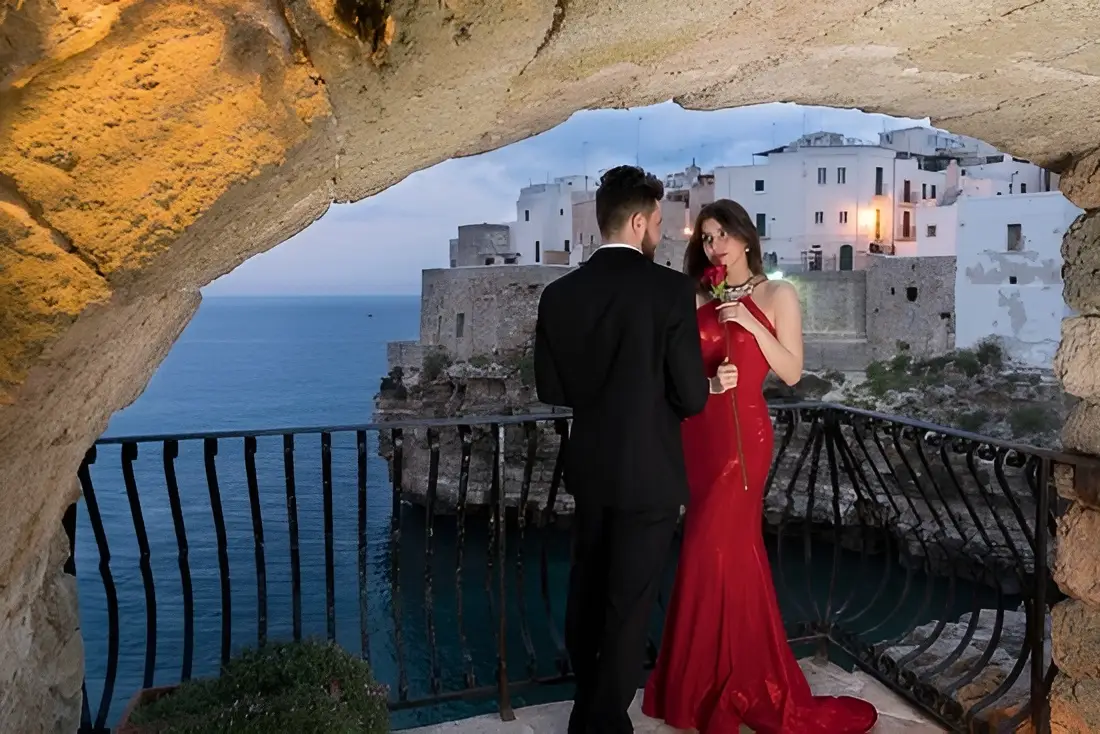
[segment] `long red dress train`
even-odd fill
[[[754,338],[741,325],[729,324],[732,361],[738,368],[738,385],[734,390],[745,464],[744,476],[738,456],[734,414],[730,394],[712,395],[703,413],[683,423],[682,435],[691,495],[676,579],[667,614],[659,659],[644,692],[643,713],[679,729],[698,729],[703,734],[737,734],[742,723],[760,734],[860,734],[871,731],[878,717],[872,704],[855,698],[814,696],[788,644],[780,615],[762,533],[763,491],[772,458],[774,435],[762,387],[770,368]],[[715,302],[701,306],[697,313],[707,372],[712,375],[726,356],[725,326],[718,322]],[[740,302],[774,333],[774,328],[750,297]]]

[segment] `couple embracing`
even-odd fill
[[[712,734],[737,734],[742,724],[761,734],[859,734],[870,731],[878,718],[873,705],[854,698],[813,696],[788,644],[780,616],[762,535],[763,492],[772,459],[773,429],[761,386],[770,371],[791,385],[801,377],[803,351],[799,300],[792,285],[764,277],[759,235],[744,208],[727,199],[702,208],[688,244],[683,275],[652,262],[661,232],[662,182],[638,167],[620,166],[603,175],[596,197],[597,219],[604,242],[584,266],[547,286],[540,301],[535,344],[536,387],[541,402],[570,407],[574,415],[565,471],[568,488],[575,499],[575,538],[566,615],[566,642],[577,684],[568,734],[616,734],[633,731],[627,711],[639,686],[649,623],[683,506],[687,507],[677,575],[666,618],[658,662],[645,687],[642,711],[676,729]]]

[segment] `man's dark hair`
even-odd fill
[[[636,166],[623,165],[610,169],[602,175],[596,195],[596,216],[600,231],[605,239],[622,229],[634,214],[640,212],[649,213],[658,205],[664,194],[664,187],[661,181],[653,175]]]

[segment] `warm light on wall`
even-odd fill
[[[875,212],[871,209],[863,209],[859,211],[857,219],[859,229],[864,230],[871,229],[874,227],[875,219]]]
[[[684,234],[690,237],[692,234],[692,229],[689,227],[685,227],[683,231]]]

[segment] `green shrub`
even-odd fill
[[[968,377],[973,377],[980,373],[982,368],[982,364],[975,352],[967,349],[956,351],[953,361],[954,367]]]
[[[288,644],[273,644],[245,652],[229,663],[219,678],[185,682],[173,693],[134,711],[130,723],[151,734],[383,734],[390,730],[386,689],[375,682],[366,663],[332,644],[308,641]]]
[[[830,383],[835,386],[843,385],[846,381],[846,375],[841,371],[834,369],[827,369],[822,373],[822,377]]]
[[[980,433],[991,417],[990,411],[983,409],[977,409],[972,411],[964,412],[957,414],[954,419],[954,423],[959,429],[973,433]]]
[[[423,377],[425,381],[431,382],[437,379],[453,362],[451,358],[445,351],[439,350],[435,350],[427,352],[423,359]]]
[[[533,352],[528,351],[519,356],[515,365],[521,384],[529,387],[535,385],[535,376],[534,357]]]
[[[908,365],[909,355],[899,355],[887,362],[876,361],[869,364],[866,370],[866,389],[877,397],[882,397],[892,391],[905,391],[914,385],[916,381],[901,365]]]
[[[903,352],[896,355],[891,359],[889,364],[890,370],[896,373],[907,371],[912,363],[912,359],[911,355],[905,352]]]
[[[1058,429],[1061,424],[1061,419],[1057,412],[1049,406],[1030,404],[1024,404],[1016,407],[1011,411],[1008,417],[1009,423],[1014,435],[1019,436],[1046,432]]]
[[[1002,346],[996,338],[992,337],[988,337],[977,344],[975,351],[975,355],[981,365],[988,366],[998,370],[1002,368],[1004,364],[1004,354]]]
[[[481,368],[488,368],[491,364],[491,360],[487,355],[479,354],[480,355],[475,355],[468,360],[468,364],[474,367]]]
[[[912,366],[912,370],[915,374],[919,374],[924,377],[937,377],[942,375],[947,365],[951,363],[952,359],[949,355],[941,355],[914,362]]]

